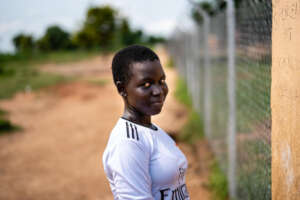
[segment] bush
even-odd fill
[[[0,135],[3,134],[7,133],[11,133],[12,132],[20,129],[20,128],[14,125],[8,120],[4,118],[7,113],[6,111],[0,109]]]
[[[204,136],[203,120],[200,118],[199,114],[193,111],[191,112],[190,113],[188,119],[182,130],[182,134],[180,135],[180,139],[190,144],[194,144],[197,140],[203,138]]]
[[[20,33],[13,38],[13,42],[15,47],[17,51],[18,52],[27,53],[31,53],[33,51],[34,45],[33,37],[31,35],[27,35]]]
[[[220,168],[217,162],[218,161],[214,161],[211,167],[211,173],[209,179],[209,186],[213,194],[213,199],[218,200],[226,200],[229,198],[228,189],[228,185],[226,176]]]
[[[187,86],[184,80],[182,79],[178,79],[176,85],[175,97],[182,103],[190,108],[192,107],[192,102],[190,97],[188,93]]]
[[[37,42],[37,46],[40,51],[50,51],[59,50],[74,49],[75,47],[71,42],[70,38],[70,34],[63,30],[58,26],[54,25],[56,26],[51,26],[47,28],[45,35],[40,39]]]

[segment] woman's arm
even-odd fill
[[[149,169],[150,154],[146,147],[142,145],[139,141],[127,139],[121,141],[112,153],[112,159],[109,165],[112,173],[114,185],[114,192],[118,200],[154,200],[151,191],[151,183],[152,185]]]

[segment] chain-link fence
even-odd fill
[[[271,0],[246,0],[241,2],[235,10],[235,24],[229,25],[227,9],[220,11],[215,15],[209,17],[201,23],[195,23],[194,27],[188,31],[177,28],[169,42],[168,48],[180,72],[181,76],[185,79],[192,98],[194,107],[204,121],[205,133],[216,156],[222,170],[226,173],[231,190],[230,194],[237,199],[250,200],[271,199],[271,123],[270,100],[271,70],[271,40],[272,18],[272,5]],[[230,46],[230,33],[234,38],[234,46]]]

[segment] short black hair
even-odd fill
[[[122,49],[116,53],[112,61],[112,72],[115,85],[117,81],[120,81],[126,84],[127,84],[130,79],[131,74],[130,70],[130,66],[134,63],[159,60],[159,57],[151,49],[144,46],[138,45],[132,45]]]

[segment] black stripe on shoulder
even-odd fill
[[[135,139],[134,130],[132,124],[130,122],[131,131],[132,139]]]
[[[134,126],[136,133],[137,140],[139,140],[139,136],[138,133],[137,128],[134,124]]]
[[[129,131],[128,122],[126,122],[126,126],[127,138],[130,138]]]
[[[126,135],[128,139],[133,139],[139,141],[139,137],[136,125],[133,124],[127,121],[125,122],[126,126]]]

